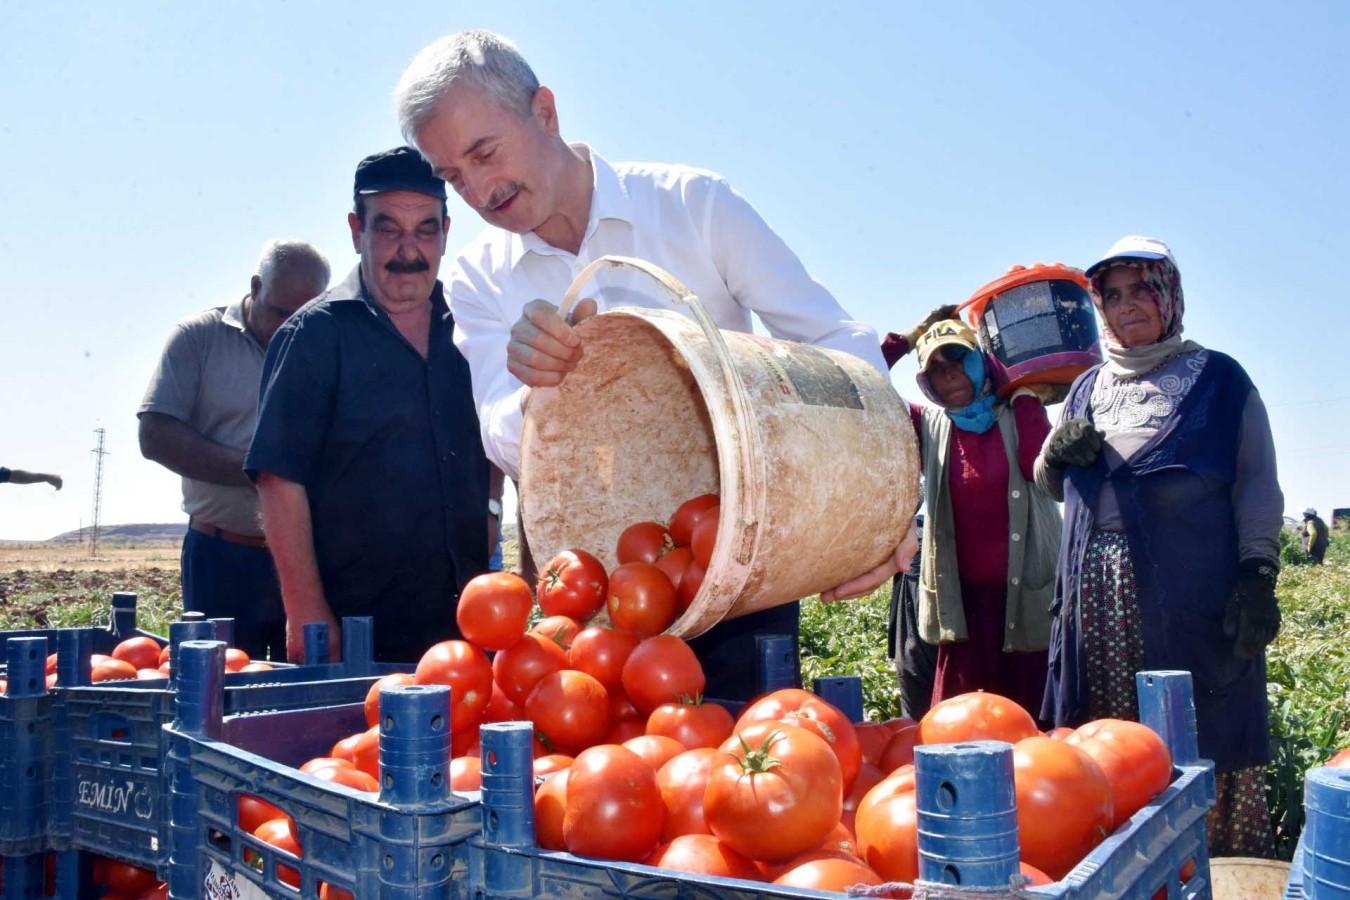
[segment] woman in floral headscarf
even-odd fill
[[[1264,766],[1269,760],[1264,652],[1281,622],[1274,592],[1283,504],[1265,407],[1245,371],[1230,357],[1181,338],[1184,303],[1178,268],[1167,246],[1154,238],[1126,237],[1087,272],[1107,340],[1107,361],[1078,377],[1036,463],[1036,481],[1066,503],[1044,716],[1063,726],[1103,717],[1138,719],[1135,672],[1183,668],[1193,675],[1200,755],[1217,763],[1219,798],[1208,823],[1211,852],[1222,855],[1273,856],[1273,840],[1265,796]]]

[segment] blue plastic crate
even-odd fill
[[[47,849],[46,818],[50,799],[52,746],[51,719],[52,698],[45,689],[45,641],[39,637],[9,639],[5,644],[9,682],[6,693],[0,696],[0,799],[0,856],[24,857]]]
[[[1285,900],[1302,900],[1305,896],[1303,889],[1304,847],[1304,839],[1301,834],[1290,866],[1289,878],[1283,896]]]
[[[1305,826],[1300,841],[1301,854],[1297,862],[1300,874],[1300,892],[1310,900],[1347,900],[1350,896],[1350,769],[1336,767],[1320,766],[1309,770],[1304,785]]]
[[[60,849],[83,849],[160,871],[168,864],[168,792],[163,777],[163,761],[169,749],[164,727],[173,720],[177,687],[175,679],[87,684],[88,637],[78,630],[64,630],[54,702],[54,778],[48,823],[50,846]],[[342,663],[284,667],[265,672],[231,673],[224,677],[223,704],[227,713],[319,707],[363,701],[371,683],[379,676],[400,668],[371,662],[370,619],[344,621],[344,639],[349,652]],[[207,620],[171,624],[171,642],[212,636],[218,628]]]
[[[293,768],[312,756],[326,754],[335,740],[366,729],[363,704],[230,716],[224,715],[220,673],[222,646],[193,641],[183,646],[178,718],[167,731],[172,744],[166,767],[171,786],[171,828],[170,895],[181,900],[213,895],[206,889],[252,892],[249,896],[296,897],[295,890],[278,882],[279,865],[299,872],[303,896],[314,897],[322,881],[367,900],[457,897],[467,878],[466,840],[479,833],[481,820],[477,798],[454,795],[449,788],[449,689],[439,686],[407,686],[382,693],[381,794],[368,794],[305,775]],[[242,794],[254,795],[283,809],[293,818],[304,855],[301,860],[275,849],[242,832],[237,821],[237,801]],[[246,853],[263,861],[261,871],[244,859]]]
[[[482,838],[471,841],[470,874],[473,895],[480,900],[532,897],[583,898],[638,897],[697,897],[712,900],[840,896],[825,892],[786,889],[758,882],[691,875],[642,865],[583,858],[566,853],[545,851],[534,845],[532,791],[528,730],[510,723],[485,727],[483,735],[483,782],[484,830]],[[1054,885],[1030,889],[1030,895],[1069,900],[1148,900],[1164,886],[1172,900],[1210,900],[1210,883],[1204,819],[1216,796],[1212,763],[1198,759],[1189,673],[1143,673],[1138,677],[1143,721],[1166,738],[1174,758],[1174,778],[1170,786]],[[921,827],[921,873],[950,891],[954,882],[974,888],[997,877],[987,866],[988,841],[953,840],[939,850]],[[1193,860],[1196,869],[1184,886],[1180,883],[1180,868]],[[1004,884],[1015,869],[1015,854],[1012,868],[1001,876]]]

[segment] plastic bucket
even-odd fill
[[[1275,860],[1240,857],[1210,858],[1210,874],[1213,900],[1280,900],[1283,896],[1290,869],[1289,863]]]
[[[1013,266],[1006,275],[982,287],[960,309],[968,311],[981,345],[990,360],[991,378],[999,397],[1008,397],[1019,387],[1043,386],[1065,388],[1082,372],[1101,361],[1100,341],[1093,303],[1088,292],[1088,283],[1081,271],[1058,263],[1031,267]],[[1060,400],[1066,391],[1055,392]]]
[[[1302,838],[1303,854],[1303,896],[1309,900],[1345,900],[1350,897],[1350,769],[1325,767],[1310,769],[1305,781],[1305,824]]]
[[[695,295],[666,272],[639,260],[606,256],[583,271],[560,305],[565,312],[585,282],[602,267],[639,269],[690,308],[693,318],[666,310],[620,307],[579,324],[585,354],[559,387],[534,389],[525,409],[521,456],[521,504],[526,531],[537,559],[546,560],[561,549],[583,548],[614,568],[617,537],[628,525],[647,520],[666,522],[683,501],[710,491],[721,495],[721,515],[715,548],[700,591],[668,632],[685,637],[698,636],[720,621],[806,597],[842,583],[883,563],[903,539],[917,505],[919,464],[916,438],[906,405],[885,376],[849,353],[717,329]]]

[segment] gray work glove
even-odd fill
[[[934,323],[956,317],[957,305],[953,304],[947,304],[935,308],[923,319],[908,331],[903,333],[904,337],[908,340],[911,348],[917,343],[918,338],[922,336]]]
[[[1256,659],[1277,635],[1282,620],[1275,592],[1278,572],[1278,565],[1266,559],[1254,558],[1241,561],[1236,589],[1226,606],[1223,627],[1225,636],[1235,640],[1234,653],[1240,660]]]
[[[1085,467],[1092,464],[1099,454],[1103,439],[1102,433],[1087,419],[1070,419],[1060,424],[1051,432],[1042,451],[1047,464],[1060,470],[1071,466]]]

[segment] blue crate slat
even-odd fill
[[[8,683],[5,695],[0,698],[0,799],[0,856],[25,857],[46,849],[47,841],[45,826],[51,783],[51,698],[45,687],[45,640],[39,637],[11,638],[6,644]]]
[[[988,888],[1006,886],[1019,870],[1020,853],[1013,774],[1012,745],[1001,741],[974,741],[964,743],[914,747],[917,826],[922,837],[919,848],[919,879],[930,883]]]
[[[449,792],[449,690],[442,686],[403,686],[381,691],[380,795],[366,794],[300,773],[293,767],[313,756],[326,754],[335,740],[366,729],[363,702],[331,707],[227,715],[223,706],[206,700],[224,691],[219,644],[192,642],[183,646],[184,680],[178,695],[179,715],[167,732],[171,744],[165,770],[170,787],[170,897],[199,897],[207,877],[251,886],[271,897],[294,897],[296,892],[278,881],[282,867],[298,872],[302,894],[313,897],[323,881],[371,900],[455,897],[467,878],[466,840],[481,831],[478,802]],[[241,832],[236,818],[239,795],[254,795],[283,809],[293,818],[304,856],[298,859]],[[244,859],[246,855],[261,862],[261,871]]]
[[[861,676],[817,677],[812,687],[816,694],[841,710],[853,722],[862,722],[865,717]]]
[[[756,635],[756,679],[761,691],[771,690],[795,685],[797,672],[796,641],[790,635]]]
[[[1301,834],[1291,862],[1289,876],[1283,896],[1283,900],[1304,900],[1303,883],[1304,851],[1304,835]]]
[[[45,853],[23,855],[3,855],[3,875],[0,879],[0,898],[16,898],[43,898],[46,880],[45,871]]]
[[[1302,894],[1309,900],[1350,900],[1350,768],[1316,767],[1307,772],[1304,791],[1305,823],[1300,843],[1302,851]]]

